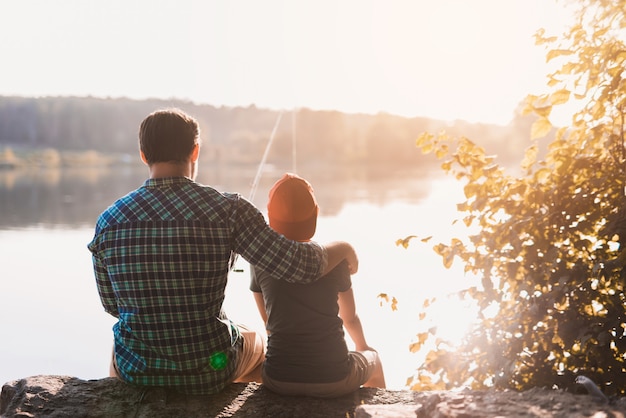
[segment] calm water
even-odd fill
[[[50,170],[0,171],[0,314],[3,338],[0,347],[0,383],[36,374],[72,375],[85,379],[106,377],[112,341],[111,329],[114,320],[102,310],[97,294],[87,244],[92,238],[94,222],[99,213],[114,200],[142,183],[148,172],[143,167],[111,170]],[[432,249],[433,245],[464,233],[451,226],[457,202],[462,201],[458,185],[451,180],[419,171],[390,174],[387,169],[376,172],[354,169],[298,173],[311,180],[321,208],[316,239],[321,242],[339,239],[351,241],[360,256],[360,271],[353,278],[357,307],[369,343],[381,352],[389,388],[401,389],[421,360],[407,349],[418,330],[425,326],[417,318],[423,299],[435,296],[442,300],[438,313],[427,320],[445,335],[457,336],[470,319],[463,305],[453,299],[443,302],[443,296],[468,283],[459,266],[446,271]],[[262,330],[262,324],[248,288],[248,266],[241,260],[240,265],[244,272],[231,274],[225,308],[231,318]],[[236,191],[249,198],[256,168],[201,167],[198,181],[225,191]],[[269,170],[263,174],[253,202],[264,210],[268,190],[283,171]],[[395,245],[395,240],[410,235],[435,237],[426,244],[417,240],[407,249]],[[386,293],[399,299],[399,309],[394,312],[376,296],[380,293]]]

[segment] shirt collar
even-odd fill
[[[149,178],[144,182],[143,187],[157,187],[170,186],[180,184],[191,184],[195,182],[187,177],[164,177],[162,178]]]

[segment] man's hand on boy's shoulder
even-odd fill
[[[350,274],[355,274],[358,270],[358,258],[354,249],[350,244],[344,241],[335,241],[322,246],[325,248],[328,259],[327,260],[327,265],[324,274],[326,274],[344,260],[347,261]]]
[[[352,251],[346,256],[346,260],[348,264],[349,271],[351,275],[357,273],[358,269],[358,257],[354,249],[354,248],[351,247]]]

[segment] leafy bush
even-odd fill
[[[626,297],[624,290],[626,251],[621,251],[626,237],[626,151],[625,147],[626,81],[626,0],[580,0],[573,25],[561,38],[548,38],[542,29],[536,35],[537,44],[548,45],[547,61],[558,62],[559,69],[548,77],[549,94],[528,96],[525,112],[539,116],[532,128],[532,141],[521,164],[524,174],[514,177],[507,174],[486,151],[467,138],[424,132],[416,142],[424,153],[434,153],[442,162],[442,168],[463,182],[466,200],[458,205],[466,225],[480,228],[464,242],[457,238],[448,244],[439,243],[434,248],[448,267],[455,259],[465,264],[465,272],[479,274],[483,285],[465,289],[462,294],[475,300],[479,307],[479,322],[456,351],[451,351],[443,340],[428,355],[411,382],[412,389],[422,390],[459,387],[468,384],[474,388],[496,387],[523,390],[539,386],[573,388],[575,375],[583,374],[598,382],[606,393],[626,393],[624,383],[626,350]],[[554,107],[574,100],[581,104],[569,127],[554,128],[549,118]],[[539,158],[539,140],[551,131],[555,139],[548,145],[545,157]],[[427,337],[437,338],[435,329]]]

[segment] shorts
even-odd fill
[[[374,351],[368,350],[358,352],[352,351],[348,353],[350,367],[348,375],[340,381],[327,383],[316,383],[284,382],[275,380],[266,375],[264,369],[262,375],[263,384],[269,389],[281,395],[298,396],[308,396],[325,398],[338,397],[351,393],[359,389],[363,384],[369,380],[380,361],[378,353]]]
[[[241,324],[236,324],[243,339],[243,343],[237,357],[237,366],[234,375],[234,381],[254,381],[254,376],[250,377],[250,374],[260,367],[265,359],[266,345],[264,338],[258,333]]]
[[[262,365],[265,358],[266,346],[264,338],[259,334],[243,325],[238,324],[237,326],[242,337],[243,341],[237,357],[237,365],[233,377],[233,381],[250,381],[256,377],[256,375],[248,376]],[[118,377],[121,380],[123,380],[116,363],[115,354],[115,349],[113,346],[109,377]],[[257,379],[260,380],[260,373]]]

